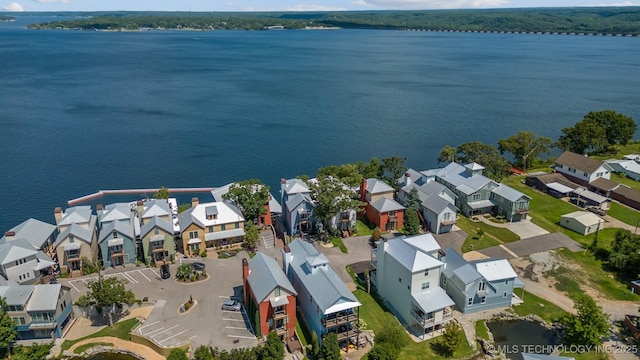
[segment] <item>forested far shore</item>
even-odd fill
[[[395,11],[296,12],[250,12],[246,13],[200,12],[124,12],[68,13],[84,17],[75,19],[31,24],[27,26],[32,29],[128,30],[153,29],[237,30],[262,30],[274,27],[292,29],[331,27],[367,29],[394,29],[472,31],[532,32],[640,35],[640,7],[602,7],[584,8],[539,8],[517,9],[465,10]]]

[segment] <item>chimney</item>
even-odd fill
[[[283,268],[284,271],[288,276],[289,266],[292,260],[293,256],[291,253],[290,247],[286,244],[282,250],[281,250],[283,254]]]
[[[281,198],[281,202],[280,200],[281,205],[285,206],[285,199],[286,191],[285,193],[286,185],[286,179],[282,178],[281,178],[280,182],[281,186],[280,192]]]
[[[367,181],[367,180],[368,179],[363,178],[360,188],[360,201],[362,202],[366,202]]]
[[[402,185],[407,186],[411,184],[411,176],[409,172],[407,172],[405,173],[404,184]]]
[[[248,290],[249,292],[248,285],[248,277],[250,272],[249,270],[248,261],[246,258],[242,259],[242,269],[243,283],[243,287],[244,305],[248,304]]]
[[[144,208],[144,204],[142,200],[138,200],[136,203],[137,210],[136,208],[137,214],[139,219],[141,219]]]
[[[195,206],[199,205],[199,201],[198,197],[193,197],[191,201],[192,207],[197,207]]]
[[[13,231],[6,231],[4,235],[6,240],[11,241],[9,240],[13,240],[15,236],[15,232]]]
[[[56,223],[56,225],[61,221],[62,217],[62,208],[60,207],[56,207],[54,210],[54,216]]]
[[[100,223],[102,219],[103,215],[103,205],[101,204],[97,204],[96,207],[96,211],[98,223]]]

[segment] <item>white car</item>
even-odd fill
[[[232,300],[225,300],[222,304],[222,310],[235,311],[240,311],[241,309],[241,305],[238,301]]]

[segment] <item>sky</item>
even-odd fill
[[[0,10],[17,12],[26,11],[113,11],[117,10],[140,11],[286,11],[331,11],[354,10],[385,10],[450,9],[544,7],[601,6],[640,6],[640,0],[20,0],[16,1],[6,0],[0,0]]]

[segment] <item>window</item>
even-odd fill
[[[477,201],[481,199],[481,194],[477,193],[476,193],[472,195],[472,201]]]
[[[424,272],[424,276],[428,276],[429,274],[429,269],[425,269]]]
[[[159,234],[159,230],[156,226],[156,228],[154,228],[154,233],[155,235]]]
[[[275,296],[278,297],[280,296],[280,289],[281,288],[277,287],[275,289]]]
[[[602,177],[603,176],[603,172],[598,172],[596,175],[596,177]]]
[[[484,281],[481,281],[478,285],[478,291],[485,291],[486,285]]]
[[[112,236],[114,239],[118,237],[118,232],[114,230],[112,233]]]
[[[236,230],[237,229],[240,228],[239,222],[236,222],[235,225]]]
[[[207,214],[207,219],[209,220],[213,220],[217,219],[217,214],[209,214],[208,216]]]
[[[485,304],[486,302],[486,296],[482,296],[481,299],[481,304]]]
[[[19,279],[21,282],[22,278],[22,275],[19,275]]]
[[[69,235],[69,236],[68,238],[70,243],[73,243],[74,242],[74,238],[73,235]]]
[[[424,282],[426,283],[422,283],[422,290],[425,290],[429,288],[430,287],[430,283],[428,282]]]
[[[451,213],[449,212],[447,212],[443,214],[443,220],[449,220],[451,217]]]
[[[209,233],[213,233],[214,231],[214,227],[212,226],[208,226],[208,231]]]
[[[473,304],[473,298],[468,298],[468,300],[467,305],[470,306]]]
[[[24,317],[20,317],[19,319],[20,321],[20,325],[26,325],[26,322]]]
[[[503,292],[503,298],[506,298],[507,296],[507,292]]]
[[[587,172],[585,172],[583,173],[585,177],[588,177],[589,176]]]
[[[410,285],[407,285],[407,290],[411,291],[411,289]]]
[[[573,173],[576,173],[576,169],[569,168],[569,171]]]
[[[224,231],[226,230],[226,224],[222,224],[221,226],[221,230]]]
[[[399,277],[398,280],[401,284],[402,280],[401,277],[400,279]]]
[[[505,285],[508,285],[509,284],[509,280],[507,278],[505,281]]]
[[[562,169],[563,167],[563,165],[562,164],[558,164],[556,165],[557,167]]]
[[[443,287],[446,287],[447,282],[447,278],[445,277],[443,277],[442,280]]]
[[[192,239],[198,238],[198,232],[196,231],[191,231],[193,232],[189,232],[189,238]]]

